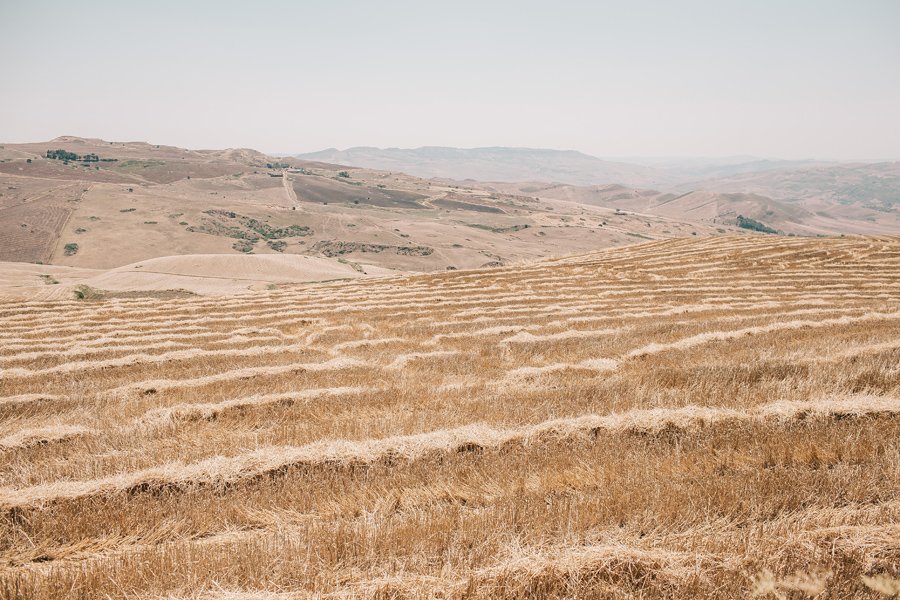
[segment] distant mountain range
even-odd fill
[[[332,148],[316,152],[295,155],[299,158],[375,169],[399,171],[426,178],[508,182],[539,181],[581,185],[619,184],[638,187],[668,189],[694,181],[775,170],[804,168],[831,164],[820,161],[790,161],[765,159],[749,156],[703,159],[643,159],[618,160],[602,159],[578,151],[503,147],[491,147],[467,149],[431,146],[412,149],[361,147],[339,150]]]
[[[648,158],[626,161],[602,159],[575,151],[499,147],[466,149],[439,147],[409,149],[358,147],[341,151],[332,149],[297,156],[302,159],[414,174],[418,177],[481,181],[499,191],[531,195],[710,223],[733,223],[739,215],[756,219],[787,232],[814,234],[829,232],[864,233],[900,233],[900,162],[864,163],[844,163],[808,160],[775,160],[749,156],[683,159]]]
[[[296,156],[303,159],[351,165],[382,170],[405,172],[419,177],[487,181],[543,181],[585,185],[614,182],[646,187],[656,187],[673,184],[678,181],[665,170],[634,164],[605,160],[576,151],[566,151],[524,148],[494,147],[465,149],[445,147],[425,147],[413,149],[356,147],[345,150],[330,149]]]

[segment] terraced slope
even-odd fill
[[[323,284],[224,298],[6,303],[0,314],[0,596],[12,598],[601,597],[745,597],[753,593],[873,597],[899,583],[900,569],[900,238],[799,239],[745,236],[662,241],[518,267]]]

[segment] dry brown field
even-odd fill
[[[767,236],[702,236],[654,242],[508,267],[301,285],[215,298],[13,301],[0,306],[0,597],[19,599],[108,598],[743,598],[879,598],[898,593],[900,578],[900,237],[797,239]]]

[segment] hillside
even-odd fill
[[[391,171],[400,171],[426,178],[441,178],[459,180],[498,181],[531,181],[562,182],[577,185],[588,185],[602,183],[621,183],[643,187],[674,183],[679,180],[667,171],[628,163],[604,160],[580,152],[542,149],[497,147],[463,149],[448,147],[424,147],[414,149],[355,147],[344,150],[330,149],[296,156],[300,158]]]
[[[369,266],[364,269],[347,261],[331,258],[274,254],[257,255],[247,254],[192,254],[155,258],[110,269],[94,269],[15,262],[0,262],[0,299],[34,300],[65,299],[82,296],[99,297],[106,299],[145,296],[168,298],[196,295],[230,295],[251,290],[257,290],[302,282],[324,281],[396,274],[393,270]]]
[[[698,183],[717,178],[834,166],[835,163],[811,160],[779,160],[747,156],[692,158],[645,158],[637,157],[602,159],[578,151],[505,147],[470,148],[428,147],[406,149],[396,148],[354,147],[343,150],[333,148],[294,156],[299,158],[385,170],[400,171],[423,177],[498,182],[537,181],[582,186],[605,184],[620,184],[632,187],[657,187],[669,191],[680,186],[695,186],[689,189],[698,189]]]
[[[701,223],[731,226],[735,224],[738,216],[750,217],[782,232],[799,235],[870,234],[894,234],[900,231],[900,204],[875,205],[873,201],[847,203],[835,197],[809,192],[802,198],[785,198],[780,200],[752,191],[691,190],[686,192],[662,192],[648,189],[630,188],[622,185],[576,186],[532,182],[513,184],[485,184],[488,188],[507,193],[530,194],[543,198],[559,199],[577,203]],[[890,198],[890,190],[900,189],[899,182],[882,182],[884,198]],[[719,187],[725,190],[736,190],[745,188],[722,183]]]
[[[379,171],[290,158],[271,157],[248,149],[190,150],[140,142],[118,143],[67,136],[39,144],[4,145],[0,164],[0,261],[40,263],[105,271],[155,258],[179,255],[297,255],[341,261],[360,272],[380,268],[407,272],[490,266],[632,243],[637,240],[715,233],[717,228],[676,218],[633,215],[615,215],[615,211],[488,189],[475,181],[461,184],[427,180],[396,172]]]
[[[485,148],[465,149],[430,147],[414,149],[384,149],[361,147],[340,151],[333,149],[298,156],[310,159],[412,173],[422,177],[436,177],[468,183],[468,178],[490,183],[477,185],[497,191],[526,194],[703,223],[734,224],[738,214],[761,221],[781,231],[803,235],[834,234],[891,234],[900,230],[900,163],[830,163],[818,161],[790,161],[740,157],[716,159],[647,159],[643,164],[603,160],[577,152],[518,148]]]
[[[278,598],[742,598],[756,595],[869,598],[897,583],[900,512],[900,238],[805,239],[768,236],[720,236],[667,240],[503,268],[315,284],[247,293],[238,297],[5,302],[0,307],[0,593],[9,598]]]
[[[716,191],[759,193],[775,199],[791,202],[805,201],[895,214],[900,206],[900,162],[827,165],[797,169],[781,169],[760,173],[750,173],[710,179],[685,184],[685,188],[700,188]]]

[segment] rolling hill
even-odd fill
[[[896,212],[900,206],[900,162],[881,162],[832,165],[744,174],[706,180],[686,184],[684,188],[700,188],[712,191],[719,191],[762,194],[781,201],[796,203],[816,203],[838,207],[846,207],[886,213]]]
[[[326,261],[332,267],[309,272],[351,277],[390,270],[404,272],[491,267],[655,239],[736,232],[739,215],[780,232],[797,235],[890,234],[900,231],[898,164],[829,165],[764,171],[707,180],[676,192],[615,184],[584,186],[536,181],[504,183],[421,178],[398,171],[339,165],[326,161],[358,156],[319,153],[306,159],[274,157],[249,149],[193,150],[141,142],[119,142],[64,136],[44,143],[4,145],[0,150],[0,260],[6,273],[28,274],[24,281],[2,287],[12,294],[31,293],[63,276],[67,286],[90,285],[102,272],[115,271],[122,284],[103,277],[110,291],[131,292],[129,281],[144,281],[156,293],[165,282],[183,282],[183,277],[133,278],[114,270],[161,257],[195,255],[225,270],[230,255],[292,255]],[[577,153],[502,148],[467,150],[432,148],[412,152],[440,167],[509,169],[510,176],[584,174],[589,167],[606,177],[652,176],[650,166],[635,170]],[[17,268],[23,262],[92,270],[90,276]],[[217,287],[198,281],[177,287],[192,290],[231,290],[243,280],[239,277]],[[265,277],[248,280],[247,287],[286,282],[264,268]],[[399,150],[392,168],[412,159]],[[299,282],[309,280],[292,267],[287,269]],[[53,297],[58,291],[41,288],[40,295]]]
[[[641,158],[601,159],[578,151],[506,147],[464,148],[443,147],[397,148],[354,147],[343,150],[332,148],[320,151],[295,155],[299,158],[378,169],[404,172],[427,178],[505,182],[535,181],[583,186],[606,184],[617,184],[641,188],[654,187],[669,191],[684,185],[694,185],[704,180],[751,174],[831,166],[835,163],[810,160],[780,160],[746,156],[712,158]]]
[[[715,226],[668,217],[616,213],[611,209],[489,189],[476,182],[456,183],[422,179],[410,175],[289,158],[271,157],[248,149],[190,150],[141,142],[111,142],[67,136],[44,143],[5,145],[0,163],[0,261],[50,264],[100,272],[167,256],[202,255],[214,264],[231,264],[214,256],[257,255],[297,255],[330,261],[334,272],[427,271],[500,265],[652,239],[718,232]],[[57,277],[50,271],[31,274],[23,286],[41,285]],[[34,271],[8,268],[9,273]]]
[[[543,198],[551,198],[589,205],[702,223],[728,226],[735,225],[739,216],[749,217],[783,233],[798,235],[887,234],[900,233],[900,205],[885,204],[871,200],[853,202],[838,199],[837,193],[831,194],[823,188],[807,191],[803,198],[789,197],[777,200],[763,194],[750,191],[723,191],[728,190],[748,189],[773,190],[760,188],[747,188],[724,181],[711,183],[708,187],[722,190],[702,189],[683,192],[661,192],[649,189],[632,188],[620,185],[588,186],[576,186],[535,182],[512,184],[484,184],[488,188],[507,193],[530,194]],[[897,183],[881,182],[885,198],[891,198],[891,191]]]
[[[504,268],[313,284],[219,298],[164,298],[0,303],[0,595],[11,598],[309,599],[314,598],[742,598],[756,595],[872,598],[896,585],[900,512],[900,238],[805,239],[770,236],[722,236],[659,241]]]
[[[425,147],[413,149],[357,147],[344,150],[332,149],[297,155],[299,158],[385,170],[406,172],[420,177],[466,180],[518,182],[529,181],[562,182],[577,185],[588,185],[602,183],[621,183],[643,187],[674,183],[679,180],[664,170],[639,165],[600,159],[580,152],[525,148],[492,147],[466,149],[446,147]]]
[[[466,149],[431,147],[412,149],[384,149],[360,147],[341,151],[331,149],[299,156],[304,158],[409,172],[424,177],[442,178],[470,184],[469,179],[481,180],[479,186],[498,191],[531,195],[703,223],[733,225],[739,215],[758,220],[778,230],[801,235],[900,232],[900,163],[840,163],[806,160],[787,161],[742,157],[715,159],[646,159],[642,164],[603,160],[577,152],[518,148],[484,148]]]

